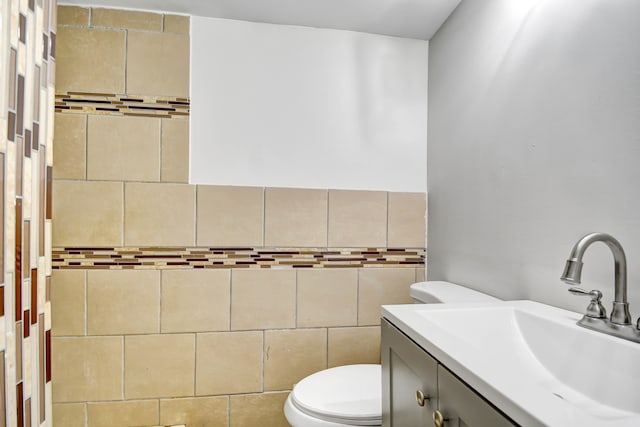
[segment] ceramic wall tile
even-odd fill
[[[411,269],[390,269],[363,269],[359,271],[359,292],[358,325],[378,325],[380,322],[380,306],[387,304],[407,304],[412,302],[409,293],[410,285],[415,281],[415,272]]]
[[[126,33],[122,31],[89,28],[59,27],[56,40],[56,89],[61,90],[69,90],[83,92],[112,93],[124,93],[125,87],[125,73]]]
[[[53,401],[57,403],[111,400],[118,400],[123,398],[123,337],[95,337],[61,338],[53,338],[52,347],[52,361]]]
[[[164,335],[125,336],[124,383],[125,399],[164,397],[181,397],[194,395],[195,367],[195,334],[168,334]]]
[[[326,328],[312,329],[280,330],[265,332],[264,353],[264,390],[291,390],[295,384],[307,376],[316,372],[327,368],[327,341]]]
[[[57,426],[74,427],[86,427],[86,403],[70,403],[68,404],[53,404],[53,424]]]
[[[298,271],[297,292],[297,327],[357,326],[357,302],[358,295],[357,288],[358,278],[356,269],[313,269]]]
[[[330,328],[328,330],[328,367],[340,366],[354,364],[376,364],[380,363],[380,328],[376,326],[371,327]]]
[[[263,342],[263,333],[258,331],[249,331],[247,332],[228,332],[201,334],[197,334],[196,369],[196,396],[259,392],[263,390],[262,378]]]
[[[181,15],[168,15],[168,14],[164,16],[164,31],[169,32],[189,34],[190,30],[190,17]]]
[[[125,184],[125,208],[124,213],[125,245],[130,246],[192,246],[195,242],[195,186],[180,184],[171,184],[135,183],[131,182]]]
[[[162,119],[162,129],[161,150],[162,154],[161,165],[161,180],[164,182],[174,182],[187,183],[189,175],[189,120],[180,120]]]
[[[127,41],[127,68],[126,72],[127,86],[127,92],[131,94],[144,94],[167,95],[189,97],[189,34],[164,33],[129,31]]]
[[[268,393],[248,395],[238,395],[230,396],[230,427],[256,426],[261,425],[272,427],[289,427],[283,412],[284,403],[288,395],[288,392]]]
[[[329,216],[328,247],[385,247],[387,235],[387,192],[371,191],[331,190],[329,194]]]
[[[72,6],[58,6],[58,25],[63,26],[69,25],[74,26],[82,26],[86,27],[89,25],[89,21],[91,9],[86,7]]]
[[[186,398],[164,399],[160,400],[160,424],[164,426],[170,425],[201,426],[228,426],[228,402],[229,398],[226,396],[218,397],[206,397]]]
[[[52,317],[52,334],[55,336],[80,336],[85,335],[85,330],[86,320],[85,316],[86,310],[86,295],[85,278],[87,273],[84,271],[55,271],[52,275],[51,297]]]
[[[89,115],[87,126],[87,180],[137,181],[160,181],[160,119],[150,118],[102,116],[98,115]]]
[[[399,193],[397,192],[388,194],[388,246],[393,247],[410,247],[421,248],[425,246],[426,238],[426,193]]]
[[[230,322],[230,278],[231,274],[229,270],[168,270],[162,272],[162,286],[161,329],[162,333],[183,332],[228,331]]]
[[[103,270],[99,271],[88,271],[87,276],[87,335],[115,335],[153,333],[159,332],[160,301],[160,271],[150,271],[122,270],[118,271]]]
[[[56,143],[54,146],[54,156],[56,160],[53,170],[55,179],[86,179],[86,116],[82,115],[55,114],[55,133]]]
[[[327,190],[280,188],[266,188],[265,193],[265,246],[292,247],[296,246],[323,247],[327,245]]]
[[[66,181],[58,180],[53,183],[53,245],[58,247],[63,246],[121,246],[123,239],[123,225],[122,221],[123,209],[123,184],[119,182]]]
[[[159,402],[156,400],[147,400],[145,401],[109,402],[89,403],[87,406],[87,424],[92,427],[134,426],[148,426],[157,425],[159,417],[158,412]]]
[[[207,245],[220,246],[262,246],[263,232],[263,211],[264,207],[263,194],[263,189],[258,187],[197,185],[197,244],[201,246]]]
[[[231,310],[231,330],[237,330],[288,328],[295,328],[296,284],[296,278],[295,271],[289,270],[270,270],[265,271],[255,270],[237,270],[232,272]]]
[[[92,26],[97,27],[119,28],[137,30],[162,31],[162,27],[163,15],[158,13],[154,13],[130,10],[124,10],[100,8],[92,8],[91,22]]]

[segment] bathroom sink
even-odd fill
[[[582,328],[575,324],[583,315],[530,301],[502,301],[493,303],[383,306],[383,315],[417,343],[518,423],[525,426],[640,426],[640,345],[635,343]]]

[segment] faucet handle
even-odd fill
[[[586,311],[586,316],[593,318],[606,318],[606,311],[604,307],[601,303],[602,296],[602,292],[598,290],[587,291],[581,288],[576,287],[572,287],[567,290],[572,294],[580,296],[587,296],[591,297],[591,301]]]

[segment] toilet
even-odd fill
[[[377,364],[359,364],[335,367],[314,373],[296,384],[285,402],[284,411],[287,420],[292,427],[333,427],[382,426],[381,391],[381,366]],[[418,282],[410,286],[410,295],[414,303],[422,304],[429,303],[457,303],[498,301],[497,298],[452,283],[440,281]]]

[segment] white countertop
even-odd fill
[[[640,427],[640,345],[579,327],[575,323],[582,315],[531,301],[501,301],[488,303],[462,304],[415,304],[382,306],[382,315],[474,389],[522,426],[581,427]]]

